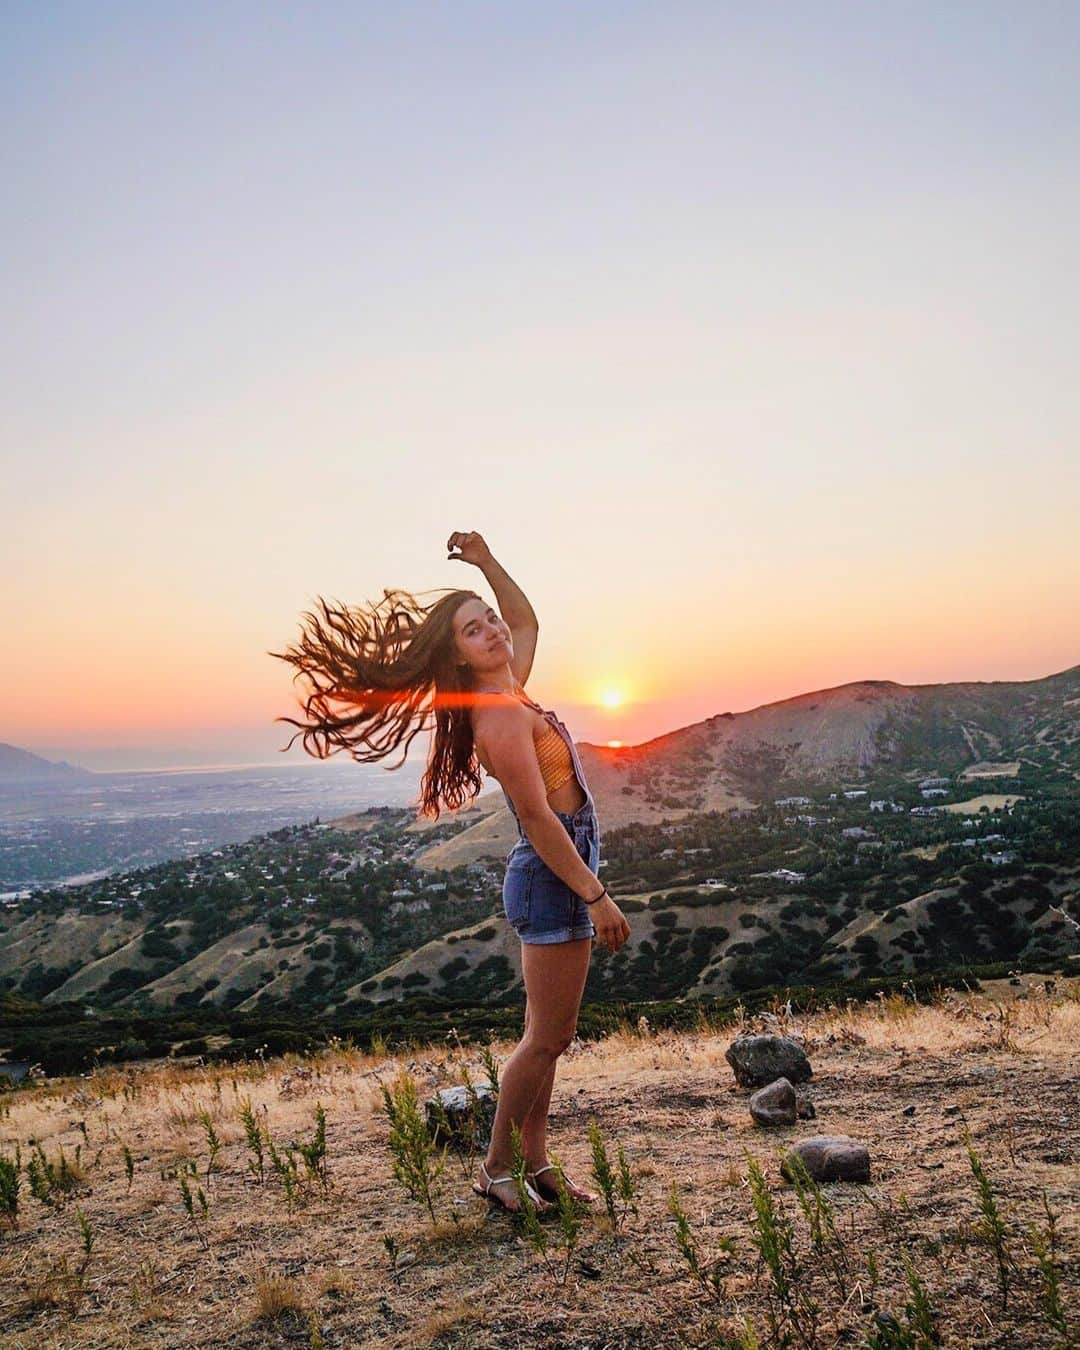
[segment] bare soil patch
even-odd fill
[[[1015,777],[1019,775],[1021,768],[1020,761],[999,762],[983,761],[967,768],[959,775],[961,780],[971,780],[983,778],[1004,777]]]

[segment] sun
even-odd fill
[[[615,688],[608,688],[603,690],[600,696],[600,701],[603,706],[614,709],[620,707],[624,701],[624,697],[622,692]]]

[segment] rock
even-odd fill
[[[795,1143],[781,1164],[781,1174],[790,1182],[793,1178],[788,1158],[796,1153],[802,1160],[810,1176],[818,1182],[838,1180],[870,1182],[870,1166],[868,1148],[847,1136],[813,1136]]]
[[[482,1085],[473,1087],[475,1102],[464,1085],[441,1089],[425,1103],[425,1115],[428,1130],[435,1144],[448,1143],[460,1148],[486,1149],[490,1141],[490,1135],[495,1113],[496,1097],[489,1086]]]
[[[816,1109],[812,1100],[807,1096],[801,1094],[797,1094],[796,1103],[796,1108],[798,1119],[812,1119],[816,1118]]]
[[[795,1089],[787,1078],[781,1077],[755,1092],[749,1100],[750,1113],[755,1123],[764,1126],[793,1125],[797,1117],[797,1106]]]
[[[801,1046],[790,1037],[763,1035],[737,1037],[726,1050],[725,1057],[733,1069],[737,1083],[744,1087],[763,1087],[780,1078],[785,1078],[792,1084],[808,1080],[812,1075],[811,1065]]]

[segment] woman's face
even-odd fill
[[[464,602],[455,613],[453,623],[454,639],[458,662],[466,662],[475,675],[492,671],[506,666],[513,654],[512,640],[509,628],[495,609],[478,599],[471,599]]]

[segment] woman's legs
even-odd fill
[[[592,940],[588,938],[557,944],[521,944],[522,965],[527,1001],[526,1027],[524,1036],[504,1066],[501,1076],[498,1104],[485,1166],[490,1176],[504,1175],[512,1168],[511,1125],[516,1123],[522,1131],[525,1157],[539,1166],[544,1154],[533,1151],[546,1132],[546,1117],[557,1058],[572,1040],[590,961]],[[516,1192],[510,1182],[491,1191],[516,1209]],[[535,1105],[538,1117],[543,1104],[542,1125],[534,1119],[530,1142],[525,1139],[525,1126]]]
[[[547,1128],[550,1103],[558,1061],[553,1061],[540,1085],[536,1096],[522,1126],[522,1146],[530,1171],[547,1164]],[[529,1019],[529,1009],[527,1004],[525,1034],[528,1035]]]

